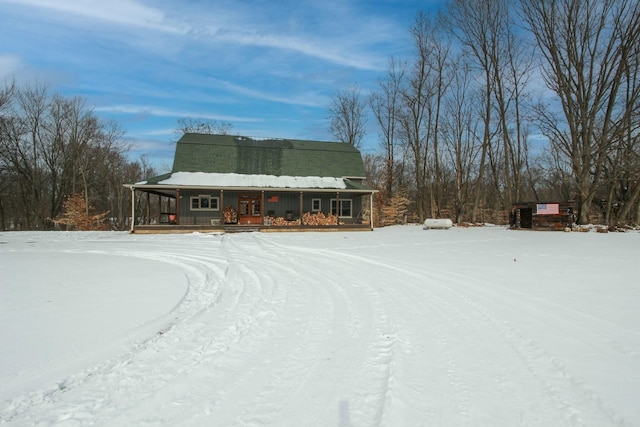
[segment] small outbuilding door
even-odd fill
[[[533,209],[531,208],[522,208],[519,210],[520,216],[520,227],[523,228],[531,229],[533,225]]]
[[[239,198],[238,220],[239,224],[260,224],[262,220],[261,196],[254,194],[241,194]]]

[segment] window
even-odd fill
[[[239,213],[241,216],[245,216],[249,215],[249,200],[241,200],[240,202],[240,206]]]
[[[218,211],[219,209],[218,204],[219,198],[207,195],[201,195],[195,196],[190,198],[191,204],[191,210],[199,210]]]
[[[351,218],[352,216],[352,199],[340,199],[339,202],[340,206],[339,207],[339,213],[336,208],[337,201],[336,199],[331,199],[331,213],[340,217],[344,217]]]
[[[313,212],[317,212],[321,211],[321,199],[319,198],[313,198],[311,202],[312,205],[311,210]]]

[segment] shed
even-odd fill
[[[531,202],[517,202],[512,205],[512,211],[510,217],[510,228],[515,229],[554,230],[560,231],[572,226],[575,221],[575,212],[576,206],[574,201],[564,201],[544,202],[535,201]]]

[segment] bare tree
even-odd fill
[[[621,140],[620,136],[632,121],[631,127],[637,129],[637,114],[640,98],[640,87],[637,79],[640,37],[640,3],[636,0],[522,0],[521,5],[523,17],[533,34],[544,60],[543,71],[546,84],[558,97],[560,113],[541,108],[540,113],[547,136],[551,139],[552,147],[568,159],[572,170],[575,190],[579,205],[579,223],[588,223],[593,200],[606,183],[601,179],[608,158]],[[631,70],[634,78],[626,78]]]
[[[416,58],[408,71],[407,78],[401,93],[401,101],[399,113],[400,137],[407,150],[412,158],[413,173],[416,193],[415,197],[417,214],[420,221],[423,221],[428,210],[429,176],[428,168],[429,164],[429,141],[433,131],[431,114],[433,110],[431,104],[437,91],[437,85],[432,65],[433,37],[433,22],[423,13],[419,13],[410,29],[410,33],[416,50]]]
[[[430,205],[431,209],[431,217],[438,218],[441,216],[441,210],[443,203],[443,167],[441,157],[441,148],[439,143],[440,133],[440,125],[442,118],[442,102],[448,90],[453,78],[452,65],[450,60],[451,52],[451,44],[449,40],[445,40],[442,36],[443,32],[438,28],[432,34],[433,40],[432,44],[431,63],[431,67],[434,71],[433,75],[434,83],[434,96],[432,101],[428,105],[430,121],[429,126],[433,129],[430,133],[430,140],[433,156],[433,173]]]
[[[500,19],[491,9],[491,0],[481,0],[477,2],[470,0],[452,0],[446,15],[444,19],[466,50],[476,60],[483,75],[483,93],[481,97],[484,107],[479,111],[483,121],[481,153],[476,185],[475,199],[473,208],[472,221],[477,221],[478,210],[481,200],[485,195],[483,184],[486,161],[491,148],[494,134],[492,120],[493,122],[492,94],[494,89],[493,66],[491,59],[491,53],[495,46],[495,32],[491,29],[496,27],[496,21]]]
[[[621,161],[615,163],[621,170],[615,176],[611,186],[616,189],[617,220],[640,222],[640,112],[636,108],[633,113],[628,115],[623,123],[620,135],[619,150]],[[636,63],[635,66],[629,68],[625,74],[626,83],[625,103],[630,103],[633,96],[632,88],[636,88],[638,84],[640,63]],[[636,46],[636,58],[640,50],[640,46]]]
[[[336,91],[332,99],[328,110],[330,121],[329,131],[337,141],[349,144],[359,149],[362,140],[366,133],[366,115],[365,117],[366,103],[361,98],[360,88],[356,85],[351,85],[344,89]]]
[[[233,125],[229,122],[210,119],[203,119],[181,118],[177,120],[177,127],[176,132],[178,140],[184,133],[192,133],[224,135],[228,135],[233,129]]]
[[[3,111],[5,107],[9,104],[12,97],[14,96],[16,87],[14,80],[10,84],[6,84],[0,91],[0,120],[4,117]]]
[[[69,196],[80,192],[85,199],[85,205],[89,206],[92,197],[99,202],[113,200],[114,193],[105,190],[105,184],[111,180],[114,171],[122,169],[121,164],[127,162],[123,155],[129,147],[122,143],[122,133],[114,123],[106,123],[99,120],[80,97],[68,99],[51,92],[45,85],[15,89],[15,95],[9,99],[2,112],[2,125],[0,131],[0,161],[3,183],[0,189],[0,199],[2,203],[2,226],[6,227],[5,199],[8,203],[13,227],[27,229],[40,229],[53,225],[52,220],[60,214],[64,200]]]
[[[475,95],[471,80],[472,74],[468,64],[460,57],[454,63],[454,78],[448,95],[444,100],[444,110],[441,134],[445,145],[448,164],[453,172],[454,180],[453,184],[454,192],[454,198],[453,207],[454,219],[458,224],[467,215],[466,208],[472,199],[471,185],[477,173],[477,160],[480,154],[481,140],[478,135],[478,128],[481,124],[481,120],[475,109]]]
[[[380,92],[372,92],[369,99],[369,103],[380,129],[380,142],[385,158],[382,173],[384,177],[383,194],[383,199],[387,200],[392,197],[394,186],[396,154],[398,142],[397,134],[399,106],[402,86],[406,71],[406,64],[396,62],[392,57],[389,62],[386,78],[378,82]]]
[[[21,179],[19,181],[19,186],[25,226],[29,228],[42,228],[46,216],[45,191],[45,179],[43,175],[43,164],[41,147],[42,125],[46,119],[48,103],[48,88],[44,85],[37,85],[17,92],[15,109],[12,113],[11,128],[4,142],[2,153]]]
[[[101,125],[97,119],[87,107],[84,98],[65,98],[56,94],[49,97],[46,119],[42,123],[40,150],[42,154],[43,164],[50,182],[49,195],[50,199],[48,217],[53,218],[57,216],[67,196],[77,194],[77,180],[81,179],[86,183],[83,187],[85,198],[88,198],[85,172],[96,164],[86,165],[88,150],[95,142],[101,131]],[[85,200],[87,207],[89,202]]]
[[[13,98],[15,94],[15,82],[12,81],[11,84],[6,84],[0,91],[0,149],[4,149],[5,145],[5,140],[8,136],[9,127],[12,119],[8,110]],[[9,189],[11,184],[10,173],[5,157],[0,154],[0,230],[6,230],[7,226],[6,215],[7,205],[12,202],[6,197],[6,193]]]

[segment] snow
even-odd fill
[[[216,173],[194,172],[174,172],[168,179],[158,182],[164,185],[222,187],[249,187],[272,188],[311,188],[334,189],[345,189],[346,187],[343,178],[308,176],[280,176],[256,174]]]
[[[0,425],[27,425],[332,426],[619,426],[640,425],[640,289],[639,285],[640,233],[577,233],[512,231],[499,227],[455,228],[447,230],[424,230],[419,225],[389,227],[366,232],[135,235],[117,232],[0,232],[0,340]]]

